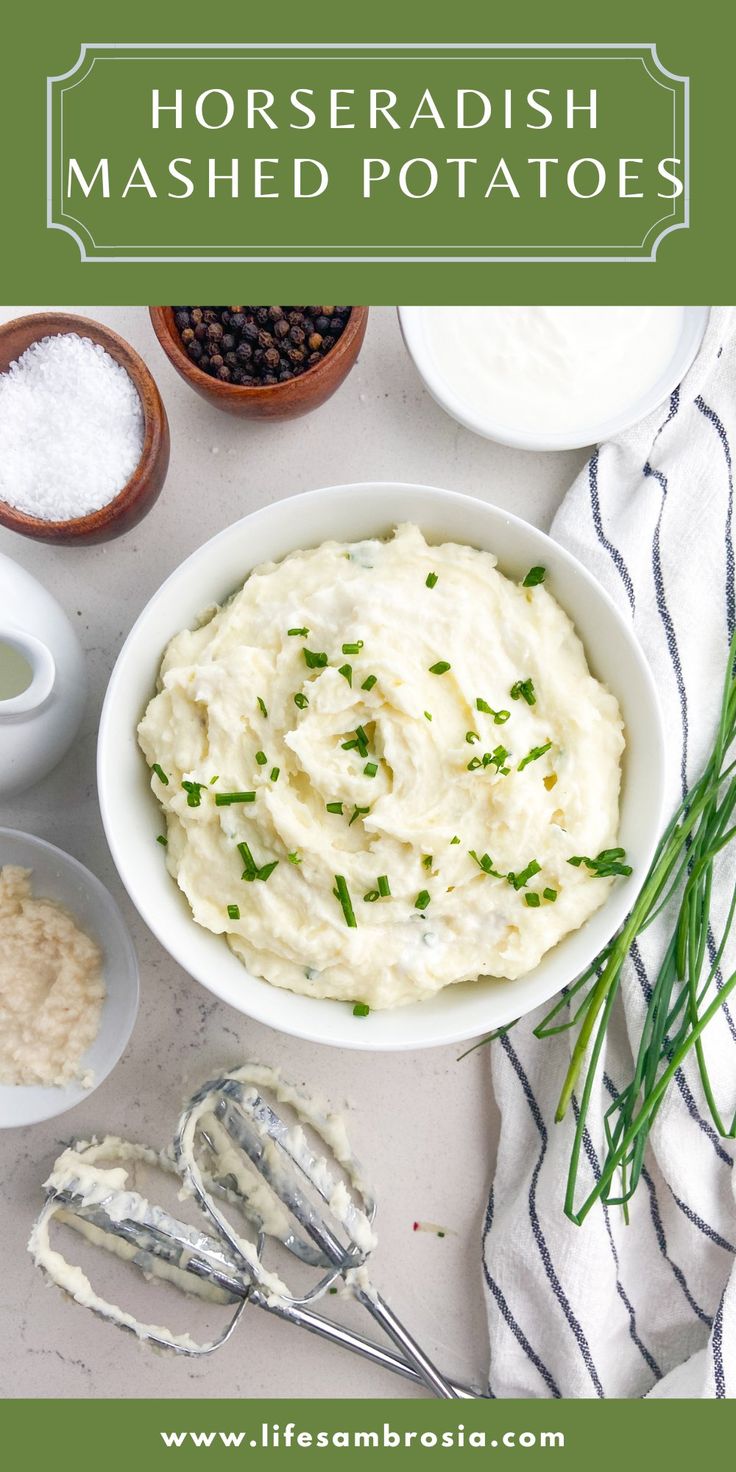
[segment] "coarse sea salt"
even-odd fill
[[[73,520],[101,509],[116,497],[130,479],[140,460],[145,435],[141,400],[127,371],[101,346],[73,332],[46,337],[32,344],[0,377],[0,499],[26,514],[47,521]]]

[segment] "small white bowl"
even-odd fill
[[[660,832],[665,760],[663,731],[654,682],[630,625],[586,569],[545,534],[508,513],[467,496],[421,486],[382,483],[332,487],[273,503],[222,531],[191,555],[153,596],[130,633],[111,676],[100,722],[98,753],[98,791],[107,838],[122,881],[148,926],[178,963],[220,999],[273,1028],[314,1041],[352,1048],[380,1050],[418,1048],[473,1038],[539,1006],[584,969],[622,923],[645,876]],[[548,567],[550,589],[571,616],[585,644],[592,669],[617,695],[625,719],[627,740],[621,810],[620,840],[634,865],[632,877],[615,883],[602,909],[545,956],[535,971],[519,981],[485,980],[448,987],[429,1000],[356,1019],[349,1004],[294,994],[251,976],[222,939],[195,924],[183,894],[168,874],[156,836],[161,831],[161,812],[151,792],[147,766],[137,746],[136,726],[154,689],[163,651],[171,637],[194,622],[202,610],[239,589],[252,567],[331,538],[350,541],[388,533],[399,521],[417,523],[430,540],[466,543],[496,553],[501,570],[518,580],[535,564]]]
[[[701,345],[709,319],[710,307],[683,306],[682,327],[670,361],[657,379],[631,401],[625,409],[617,413],[584,421],[581,410],[581,420],[577,430],[559,434],[532,429],[527,432],[495,418],[492,402],[484,413],[460,395],[444,375],[432,349],[427,327],[427,312],[433,309],[420,306],[397,307],[402,334],[406,347],[427,390],[439,405],[460,424],[480,435],[502,444],[531,451],[570,450],[600,443],[639,422],[666,400],[690,367]]]
[[[95,1078],[91,1089],[74,1082],[62,1087],[31,1085],[0,1085],[0,1129],[33,1124],[63,1114],[91,1095],[115,1067],[129,1040],[137,1014],[139,990],[138,967],[132,942],[116,903],[100,881],[76,859],[42,839],[7,828],[0,828],[0,869],[7,863],[32,870],[32,891],[35,897],[51,899],[63,905],[100,947],[104,960],[104,977],[107,993],[103,1006],[99,1034],[82,1059],[82,1071],[90,1070]]]

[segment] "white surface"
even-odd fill
[[[42,1203],[40,1187],[64,1139],[101,1129],[162,1145],[186,1092],[206,1077],[249,1056],[278,1063],[295,1081],[328,1094],[337,1107],[349,1104],[351,1137],[377,1189],[379,1206],[375,1281],[445,1369],[469,1376],[483,1372],[487,1353],[479,1239],[497,1135],[484,1050],[457,1063],[457,1046],[401,1055],[348,1053],[278,1035],[211,998],[174,963],[138,919],[119,882],[103,835],[95,791],[95,745],[101,700],[113,662],[134,619],[166,575],[209,536],[254,508],[333,480],[398,479],[433,482],[497,503],[545,528],[584,457],[582,452],[539,456],[508,450],[466,432],[439,409],[421,386],[401,342],[394,310],[374,309],[360,361],[336,396],[311,416],[285,424],[247,424],[219,413],[193,395],[163,357],[143,308],[69,308],[112,325],[142,353],[158,381],[171,421],[172,455],[167,485],[147,519],[127,535],[102,547],[55,549],[0,531],[0,548],[45,581],[69,614],[87,649],[92,692],[82,733],[58,770],[1,812],[1,821],[52,840],[87,864],[118,898],[137,945],[142,981],[141,1012],[127,1053],[106,1083],[64,1121],[8,1132],[0,1139],[0,1226],[3,1254],[0,1396],[415,1396],[423,1392],[255,1311],[231,1344],[209,1361],[195,1363],[154,1355],[46,1287],[24,1251],[32,1219]],[[445,1239],[411,1231],[415,1218],[448,1227]],[[1,310],[2,320],[39,308],[19,306]]]
[[[570,979],[585,969],[623,921],[648,870],[660,832],[665,746],[654,682],[629,625],[611,599],[578,561],[530,524],[473,498],[423,486],[361,483],[328,488],[272,505],[238,522],[203,546],[169,578],[138,620],[116,666],[102,716],[98,768],[99,793],[106,834],[125,886],[142,916],[170,953],[219,998],[265,1023],[306,1039],[354,1048],[412,1048],[467,1040],[506,1024],[549,999]],[[136,739],[136,726],[153,690],[162,651],[173,636],[192,625],[202,610],[225,599],[251,568],[334,537],[340,542],[358,541],[388,531],[397,522],[416,523],[430,540],[464,542],[496,554],[501,570],[517,581],[533,566],[546,566],[550,590],[573,620],[595,674],[616,694],[623,718],[627,744],[623,765],[620,840],[635,871],[625,882],[610,886],[605,904],[549,952],[527,976],[517,981],[491,980],[451,986],[425,1001],[355,1019],[348,1004],[285,992],[250,974],[221,938],[196,925],[162,861],[156,839],[162,819]]]
[[[690,366],[700,346],[709,319],[709,307],[575,306],[400,307],[401,326],[408,348],[429,391],[443,408],[463,425],[502,444],[532,450],[562,450],[606,440],[636,423],[665,401]]]
[[[91,1072],[94,1081],[91,1090],[74,1081],[63,1088],[53,1087],[0,1085],[0,1129],[28,1125],[60,1115],[86,1098],[100,1085],[116,1065],[127,1044],[135,1022],[139,993],[137,964],[132,942],[117,905],[96,877],[77,860],[39,837],[0,828],[0,870],[7,864],[31,870],[31,890],[34,898],[50,899],[67,909],[81,928],[96,942],[103,957],[103,974],[106,991],[97,1038],[82,1057],[82,1073]]]

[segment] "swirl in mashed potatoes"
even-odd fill
[[[171,641],[138,735],[168,827],[167,863],[200,925],[223,935],[253,975],[296,992],[388,1008],[429,996],[446,986],[486,975],[515,979],[532,970],[546,952],[602,905],[612,881],[570,858],[596,855],[616,842],[623,731],[617,700],[591,673],[573,624],[544,585],[523,586],[498,573],[493,555],[460,544],[428,545],[419,529],[408,524],[387,540],[326,544],[256,569],[228,603]]]

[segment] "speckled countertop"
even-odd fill
[[[424,1394],[394,1376],[253,1310],[229,1345],[210,1359],[193,1361],[152,1353],[47,1288],[25,1252],[30,1223],[41,1202],[40,1186],[63,1140],[103,1130],[159,1145],[186,1092],[205,1077],[248,1056],[279,1064],[285,1073],[347,1110],[351,1137],[377,1189],[379,1242],[374,1268],[377,1283],[445,1370],[470,1378],[483,1375],[487,1354],[479,1243],[496,1133],[487,1050],[457,1061],[457,1047],[391,1055],[340,1052],[282,1036],[219,1004],[172,961],[139,920],[117,878],[103,835],[95,793],[95,744],[99,711],[110,670],[130,624],[166,575],[199,544],[233,520],[266,503],[328,483],[383,479],[425,482],[472,493],[546,527],[585,453],[534,455],[505,449],[466,432],[439,409],[424,391],[403,348],[393,308],[373,309],[360,361],[336,396],[311,416],[286,424],[247,424],[216,412],[190,392],[158,349],[145,308],[64,307],[110,324],[137,348],[156,375],[171,420],[172,454],[168,479],[159,503],[135,531],[102,547],[55,549],[0,531],[0,549],[45,582],[69,613],[87,652],[91,689],[84,729],[73,750],[50,778],[1,810],[0,821],[51,840],[87,864],[117,896],[132,933],[141,966],[142,1006],[131,1044],[112,1076],[83,1104],[61,1120],[0,1134],[0,1237],[2,1241],[0,1397],[131,1396],[408,1396]],[[447,1227],[445,1238],[411,1230],[415,1218]],[[328,1309],[358,1324],[355,1307],[332,1299]],[[0,308],[0,321],[40,308]]]

